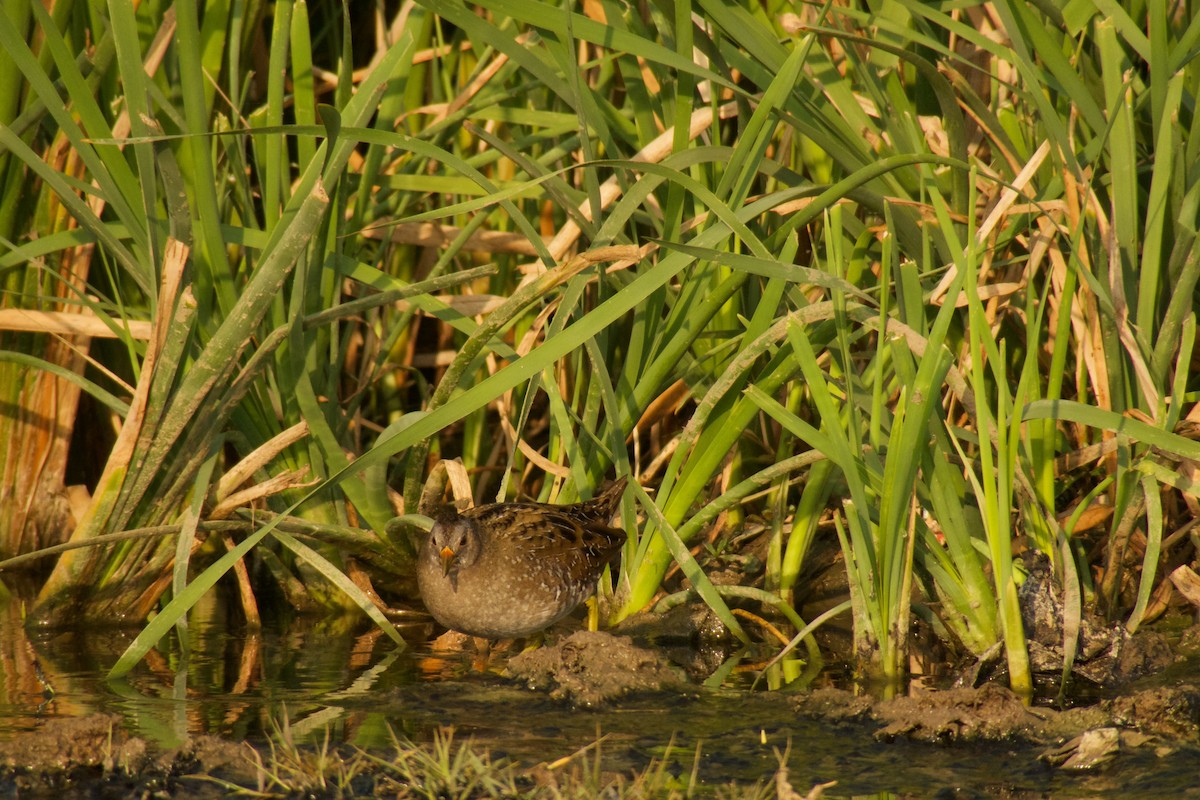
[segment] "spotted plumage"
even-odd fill
[[[622,529],[610,526],[627,481],[623,477],[592,500],[568,506],[523,502],[484,505],[458,513],[450,510],[439,517],[422,547],[417,570],[418,586],[427,609],[443,626],[472,635],[493,639],[524,637],[547,628],[570,613],[592,593],[601,571],[617,556],[627,537]]]

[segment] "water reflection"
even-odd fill
[[[1035,751],[1009,744],[936,747],[904,741],[876,742],[872,724],[832,726],[796,715],[789,690],[762,692],[696,690],[687,694],[633,698],[601,711],[579,711],[478,667],[472,654],[431,652],[414,631],[413,646],[401,650],[369,625],[355,620],[287,616],[266,620],[262,631],[244,628],[215,597],[195,610],[187,632],[190,654],[185,658],[171,636],[123,681],[110,683],[104,676],[137,632],[120,628],[25,633],[16,602],[0,608],[0,737],[16,736],[53,717],[77,717],[99,712],[119,713],[130,731],[166,749],[202,733],[261,743],[275,734],[296,741],[345,743],[372,750],[389,751],[396,736],[427,743],[437,731],[454,728],[457,740],[469,738],[498,755],[527,765],[546,764],[600,747],[606,771],[631,775],[657,759],[687,777],[695,766],[707,786],[772,780],[781,754],[788,753],[789,781],[802,794],[819,782],[839,781],[825,796],[936,796],[1041,796],[1058,793],[1076,796],[1122,796],[1129,787],[1161,795],[1191,785],[1195,750],[1157,760],[1151,751],[1123,755],[1114,769],[1093,775],[1068,775],[1036,761]],[[503,668],[503,653],[490,667]]]
[[[107,672],[138,632],[124,627],[26,632],[17,602],[0,607],[0,736],[30,728],[50,717],[76,717],[99,712],[116,712],[126,719],[133,732],[164,746],[175,746],[191,735],[206,733],[242,739],[266,736],[285,708],[294,720],[329,708],[328,699],[418,680],[412,654],[406,654],[370,626],[352,618],[282,617],[268,621],[261,631],[230,622],[223,603],[215,595],[198,605],[187,626],[188,653],[185,658],[174,635],[167,636],[124,681],[108,681]]]

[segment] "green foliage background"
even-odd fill
[[[451,487],[480,501],[526,494],[563,503],[589,493],[615,472],[639,477],[622,510],[630,542],[606,610],[609,622],[674,601],[679,571],[739,638],[750,639],[728,604],[754,604],[807,635],[799,609],[812,547],[837,539],[845,561],[859,667],[893,681],[904,677],[912,605],[948,646],[978,656],[1002,641],[1015,689],[1032,685],[1017,598],[1020,551],[1048,553],[1067,600],[1064,670],[1069,669],[1083,612],[1095,609],[1134,629],[1169,606],[1168,572],[1196,560],[1185,526],[1194,515],[1196,383],[1191,377],[1196,301],[1198,17],[1190,3],[877,2],[582,2],[420,0],[386,8],[245,0],[32,4],[19,0],[0,12],[0,392],[0,440],[8,449],[0,507],[3,552],[13,557],[72,540],[36,586],[33,620],[156,616],[117,668],[126,669],[229,571],[240,577],[247,616],[264,575],[298,608],[362,608],[400,639],[346,572],[352,554],[395,596],[411,598],[414,530],[391,519]],[[705,575],[754,554],[765,568],[718,588]],[[82,509],[69,513],[67,484],[88,485]]]

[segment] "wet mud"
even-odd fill
[[[404,736],[429,743],[443,727],[465,719],[481,720],[461,735],[480,735],[484,747],[508,746],[518,785],[533,789],[547,768],[541,754],[587,747],[562,736],[555,720],[584,720],[588,736],[611,735],[634,746],[617,771],[626,776],[646,763],[635,755],[674,736],[667,728],[647,728],[641,720],[659,716],[663,725],[694,725],[691,736],[725,752],[740,781],[776,782],[778,765],[760,753],[784,752],[803,741],[808,768],[792,766],[791,778],[797,791],[840,776],[845,790],[857,793],[882,785],[900,796],[927,796],[905,783],[887,782],[889,772],[904,768],[933,770],[932,763],[977,761],[973,796],[1037,797],[1041,787],[1067,780],[1065,796],[1116,796],[1136,776],[1190,769],[1200,751],[1200,689],[1194,644],[1200,632],[1188,630],[1181,638],[1145,633],[1122,642],[1106,669],[1120,678],[1108,694],[1073,708],[1025,702],[998,681],[933,689],[915,683],[906,694],[886,700],[827,684],[801,691],[768,692],[741,690],[710,693],[696,685],[695,661],[680,662],[680,643],[670,635],[633,636],[581,631],[560,635],[542,647],[521,653],[500,651],[458,673],[341,703],[352,717],[366,709],[409,720]],[[129,733],[127,719],[118,714],[102,713],[45,720],[30,730],[0,740],[0,797],[221,797],[232,787],[259,792],[278,747],[268,740],[192,735],[175,748]],[[358,794],[349,787],[309,792],[313,797],[370,796],[379,784],[368,768],[358,775]],[[756,761],[737,754],[720,736],[760,734],[764,744]],[[361,751],[347,744],[323,745],[361,763]],[[978,773],[992,763],[1004,765],[994,786]],[[1074,783],[1080,775],[1102,776],[1082,790]],[[442,659],[445,653],[414,661],[422,670]],[[308,741],[296,751],[319,754],[323,746]],[[667,720],[658,709],[667,706],[684,712]],[[720,701],[705,720],[699,712],[715,698]],[[979,678],[978,671],[966,670],[958,675]],[[454,646],[471,649],[470,641],[457,641]],[[844,796],[834,787],[825,796]],[[831,739],[818,746],[815,736]],[[613,724],[623,718],[628,730]]]

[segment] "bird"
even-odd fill
[[[517,502],[493,503],[458,512],[448,508],[434,513],[434,524],[427,539],[422,544],[417,567],[418,590],[427,609],[438,623],[449,629],[488,640],[524,638],[540,632],[568,615],[592,594],[602,570],[617,557],[628,536],[624,530],[610,525],[628,480],[622,477],[591,500],[569,505]]]

